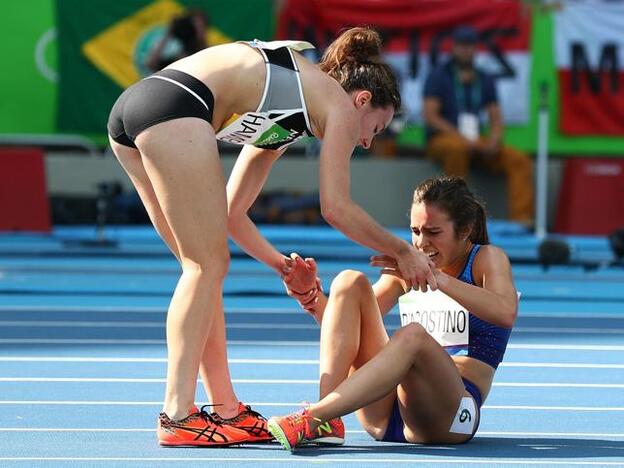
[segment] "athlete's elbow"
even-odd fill
[[[511,328],[514,326],[517,316],[517,306],[515,305],[511,306],[507,305],[507,306],[503,307],[501,317],[501,326],[505,328]]]
[[[228,233],[233,234],[237,232],[242,224],[245,213],[228,212],[227,225]]]
[[[336,227],[336,223],[335,220],[337,219],[337,215],[336,215],[334,210],[330,208],[325,208],[321,205],[321,214],[323,218],[327,223],[333,227]]]
[[[333,203],[325,202],[321,201],[321,214],[325,221],[333,227],[338,229],[342,224],[342,220],[344,220],[344,210],[342,206],[338,203]]]

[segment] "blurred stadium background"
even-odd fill
[[[105,0],[9,0],[3,2],[2,29],[5,40],[5,72],[0,75],[0,175],[4,189],[0,201],[3,213],[0,228],[12,230],[47,229],[52,225],[96,223],[98,196],[110,200],[107,223],[143,223],[147,221],[132,188],[107,147],[105,124],[110,107],[122,89],[146,74],[144,59],[171,19],[189,7],[203,9],[210,17],[209,44],[246,39],[302,38],[314,42],[320,53],[342,27],[366,23],[379,29],[385,38],[385,54],[401,78],[405,112],[394,124],[394,134],[381,138],[370,151],[358,151],[353,161],[353,197],[387,226],[403,226],[412,188],[419,180],[439,172],[439,168],[424,158],[420,92],[431,63],[448,50],[452,30],[459,24],[473,24],[481,34],[479,63],[496,75],[506,125],[505,142],[536,156],[539,143],[540,87],[547,87],[548,127],[541,137],[546,138],[548,156],[546,201],[548,229],[566,233],[606,235],[624,223],[624,211],[620,207],[624,177],[624,139],[623,40],[620,28],[608,26],[624,20],[595,7],[591,16],[574,12],[586,2],[529,2],[473,0],[458,8],[453,1],[265,0],[126,0],[118,3]],[[314,211],[317,180],[314,165],[318,147],[311,141],[296,147],[278,164],[253,212],[259,222],[313,223],[322,222]],[[506,219],[504,180],[473,170],[469,180],[486,201],[492,218]],[[224,166],[228,172],[235,156],[235,148],[222,147]],[[380,177],[391,182],[380,195],[373,182]],[[45,174],[36,171],[40,160],[44,162]]]

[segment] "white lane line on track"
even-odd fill
[[[498,387],[512,387],[535,388],[595,388],[593,389],[602,388],[624,388],[624,384],[614,384],[592,383],[578,383],[558,382],[554,383],[548,382],[542,382],[538,383],[534,382],[494,382],[491,386]]]
[[[498,367],[529,368],[551,368],[592,369],[624,369],[624,364],[602,364],[580,363],[555,363],[523,362],[502,362]]]
[[[125,321],[47,321],[32,321],[0,321],[0,326],[5,327],[21,327],[36,328],[43,327],[48,328],[52,327],[71,328],[165,328],[165,321],[143,321],[139,322]],[[279,324],[273,323],[231,323],[226,325],[226,328],[237,329],[260,329],[264,330],[271,329],[280,329],[287,330],[294,329],[317,330],[320,328],[315,324],[291,324],[283,323]]]
[[[162,339],[68,339],[60,338],[56,339],[38,338],[4,338],[0,340],[0,344],[26,345],[37,344],[55,345],[82,344],[115,345],[165,345],[166,341]],[[584,345],[576,344],[544,344],[522,343],[510,343],[506,348],[511,349],[548,350],[601,351],[624,351],[624,345],[611,345],[589,344]],[[319,341],[307,341],[249,340],[228,340],[228,346],[261,346],[265,348],[272,346],[315,347],[319,347]]]
[[[42,305],[0,305],[0,312],[10,312],[14,311],[18,312],[63,312],[92,313],[102,312],[121,313],[125,312],[134,313],[161,313],[166,314],[168,307],[148,306],[84,306],[70,305],[64,306]],[[624,314],[620,313],[606,314],[555,312],[523,312],[521,317],[534,318],[563,318],[596,319],[605,319],[624,320]],[[300,308],[287,306],[282,308],[268,307],[225,307],[226,314],[230,313],[235,314],[301,314]],[[624,306],[621,311],[624,312]]]
[[[411,457],[401,459],[391,458],[362,458],[351,455],[347,458],[334,457],[313,461],[303,458],[288,456],[276,458],[264,457],[0,457],[0,461],[8,462],[13,461],[19,462],[28,461],[60,461],[93,462],[103,461],[112,462],[133,462],[141,461],[170,463],[175,462],[181,462],[186,463],[199,461],[214,462],[220,462],[269,463],[282,463],[288,465],[294,465],[298,463],[347,463],[354,464],[373,463],[385,465],[390,464],[456,464],[465,465],[469,464],[492,465],[540,465],[551,466],[555,465],[586,466],[622,466],[622,462],[595,461],[574,461],[507,459],[475,458],[461,460],[443,457],[437,458],[415,458]]]
[[[16,306],[0,306],[0,312],[46,312],[55,313],[59,312],[78,313],[156,313],[167,314],[167,307],[126,307],[104,306],[27,306],[14,305]],[[241,308],[235,307],[225,307],[225,314],[238,314],[263,315],[261,314],[289,315],[302,314],[301,310],[297,307],[272,308],[266,307]],[[589,316],[586,318],[598,318],[601,316]],[[601,318],[610,318],[609,314]]]
[[[0,356],[0,362],[64,362],[87,363],[167,363],[167,358],[112,357],[65,357],[43,356]],[[624,364],[601,364],[585,363],[515,362],[502,362],[498,367],[523,368],[546,368],[579,369],[624,369]],[[231,364],[277,365],[318,365],[320,360],[312,359],[253,359],[231,358],[227,360]]]
[[[28,405],[83,406],[162,406],[162,402],[158,401],[147,402],[127,401],[58,401],[52,400],[48,401],[42,400],[0,400],[0,405]],[[624,407],[597,407],[575,406],[550,406],[528,405],[484,405],[481,409],[488,410],[503,410],[507,411],[520,410],[545,411],[562,411],[607,412],[624,412]],[[260,407],[301,407],[302,403],[280,403],[250,402],[249,405]]]
[[[595,438],[624,438],[624,433],[600,433],[578,432],[512,432],[506,431],[502,432],[496,431],[478,431],[476,438],[483,437],[499,436],[532,437],[556,437]],[[23,428],[17,427],[13,428],[9,427],[5,428],[0,427],[0,432],[76,432],[80,433],[87,432],[111,432],[113,433],[118,432],[122,433],[129,432],[138,432],[142,433],[147,432],[156,432],[155,428]],[[366,434],[365,430],[346,430],[346,434]]]
[[[593,412],[591,411],[600,412],[620,412],[624,411],[624,407],[593,407],[571,406],[545,406],[523,405],[484,405],[481,409],[490,410],[522,410],[545,411],[576,411]]]
[[[137,383],[141,384],[162,383],[166,382],[166,378],[137,378],[99,377],[0,377],[0,383],[14,383],[18,382],[25,383]],[[575,383],[558,382],[554,383],[514,382],[494,382],[493,387],[512,387],[535,388],[576,388],[607,389],[624,389],[624,384]],[[276,385],[318,385],[318,379],[232,379],[232,383],[239,384],[254,384],[259,385],[263,384]],[[200,378],[196,382],[201,383]]]
[[[624,438],[624,433],[594,433],[572,432],[524,432],[502,431],[478,431],[476,437],[483,436],[505,436],[528,437],[580,437],[578,438],[587,437],[605,437]]]
[[[0,326],[9,328],[14,327],[42,328],[49,328],[53,327],[58,328],[154,328],[165,329],[165,321],[66,321],[50,320],[46,321],[38,320],[18,320],[8,321],[0,321]],[[524,333],[589,334],[624,334],[624,328],[585,328],[579,327],[575,328],[569,327],[514,327],[513,333]],[[274,323],[251,323],[226,323],[226,329],[270,330],[274,329],[285,330],[319,330],[318,324]],[[387,331],[397,330],[401,326],[386,326]]]
[[[514,327],[512,333],[550,333],[581,334],[624,334],[624,329],[620,328],[593,328],[571,327]]]
[[[120,363],[124,362],[131,363],[167,363],[167,358],[127,358],[105,357],[48,357],[44,356],[36,357],[27,356],[19,357],[8,357],[0,356],[0,362],[76,362],[99,363]],[[231,364],[277,365],[318,365],[320,360],[292,359],[243,359],[231,358],[227,360]]]
[[[545,344],[523,343],[511,343],[506,348],[511,349],[538,350],[572,350],[579,351],[577,350],[588,351],[624,351],[624,345],[611,345],[589,344]]]

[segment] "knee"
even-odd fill
[[[443,149],[444,153],[450,155],[454,156],[459,155],[468,154],[467,147],[462,141],[454,139],[449,141]]]
[[[509,161],[509,165],[514,167],[515,171],[519,168],[530,170],[532,169],[532,161],[527,154],[512,148],[508,147],[504,147],[502,152],[506,153],[504,156],[507,161]]]
[[[200,277],[209,281],[223,281],[228,271],[230,262],[230,254],[227,248],[223,249],[215,250],[204,255],[190,256],[182,255],[181,262],[183,273],[188,274],[199,275]]]
[[[387,428],[385,427],[380,427],[374,426],[370,424],[365,424],[367,425],[363,425],[364,430],[374,439],[377,441],[382,441],[387,430]]]
[[[392,336],[390,341],[412,355],[418,354],[419,351],[423,350],[428,334],[421,324],[417,323],[411,323],[397,330]]]
[[[364,291],[371,288],[371,286],[365,274],[359,271],[353,270],[344,270],[337,275],[332,282],[331,287],[331,295],[338,295],[346,293],[352,294]]]
[[[466,153],[468,148],[464,141],[454,135],[448,134],[445,134],[435,137],[431,143],[432,150],[441,157],[456,155],[459,153]]]

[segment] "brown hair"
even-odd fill
[[[381,61],[381,47],[382,43],[380,35],[372,29],[367,27],[355,27],[345,31],[335,40],[327,48],[319,64],[320,69],[340,83],[344,90],[348,93],[355,90],[366,90],[371,92],[372,96],[371,103],[373,107],[382,108],[391,105],[396,112],[401,106],[401,99],[396,78],[390,66]]]
[[[428,179],[417,186],[414,193],[413,203],[435,204],[442,210],[446,212],[453,223],[456,235],[470,229],[470,241],[475,244],[489,244],[489,239],[486,222],[486,214],[483,204],[469,189],[465,181],[459,177],[442,176]]]

